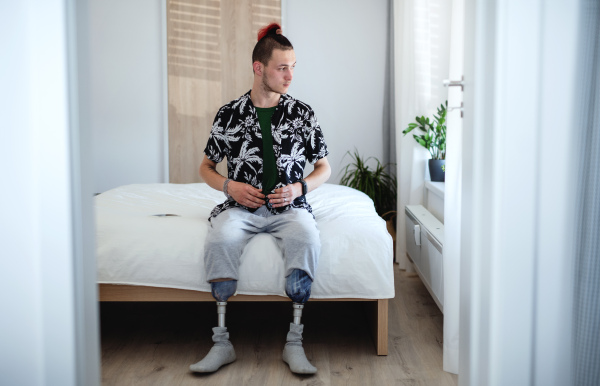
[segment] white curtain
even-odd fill
[[[436,112],[436,108],[447,99],[447,91],[441,82],[448,77],[448,63],[450,24],[449,19],[451,3],[446,0],[394,0],[394,48],[396,148],[398,187],[398,205],[399,215],[397,225],[397,245],[396,256],[401,269],[410,269],[406,255],[406,242],[405,238],[404,209],[406,205],[422,203],[424,182],[428,172],[426,167],[429,153],[414,140],[411,134],[403,136],[402,132],[417,115],[431,115]]]
[[[428,152],[414,141],[412,133],[404,137],[402,131],[419,115],[432,116],[438,107],[448,99],[448,90],[441,83],[450,76],[451,45],[453,50],[460,48],[460,56],[462,60],[462,30],[451,29],[451,21],[456,15],[461,17],[454,25],[462,25],[461,9],[463,0],[450,1],[446,0],[394,0],[394,48],[396,148],[398,185],[397,260],[401,269],[413,270],[406,256],[404,209],[406,205],[422,204],[424,183],[429,177],[427,168]],[[460,202],[460,137],[449,135],[446,183],[444,260],[444,371],[458,373],[458,320],[460,228],[460,207],[455,204]],[[448,172],[449,167],[453,167],[453,171]],[[453,239],[448,246],[449,238]],[[447,250],[450,254],[447,259]],[[462,62],[457,64],[462,67]]]

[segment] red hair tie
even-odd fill
[[[282,30],[280,25],[277,23],[272,23],[262,28],[258,31],[258,41],[259,41],[264,37],[272,30],[276,28],[275,34],[282,34]]]

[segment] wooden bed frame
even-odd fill
[[[155,301],[167,302],[178,301],[192,302],[203,301],[215,302],[211,294],[207,292],[158,287],[106,284],[99,284],[99,300],[104,302]],[[309,301],[353,301],[368,302],[372,309],[371,316],[371,325],[373,336],[376,346],[377,355],[388,355],[388,299],[368,299],[346,298],[336,298],[334,299],[312,299]],[[241,301],[290,301],[290,299],[281,296],[271,295],[236,295],[228,300],[232,302]]]

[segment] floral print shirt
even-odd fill
[[[204,152],[209,159],[218,164],[227,156],[228,179],[249,184],[258,189],[262,189],[263,173],[263,149],[261,129],[256,111],[251,100],[249,91],[241,97],[225,105],[218,111]],[[277,183],[274,189],[296,182],[303,178],[306,161],[312,164],[329,154],[321,128],[310,106],[286,94],[282,94],[271,121],[271,128],[278,175]],[[312,214],[312,209],[304,196],[300,196],[287,206],[279,208],[268,207],[271,213],[276,214],[294,208],[305,208]],[[231,198],[216,206],[211,213],[210,218],[215,217],[223,211],[235,207],[243,208],[252,211],[256,210],[241,205]]]

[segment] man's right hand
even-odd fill
[[[242,183],[233,180],[229,182],[227,187],[228,193],[235,201],[244,206],[250,208],[258,208],[265,204],[265,197],[260,190],[248,184]]]

